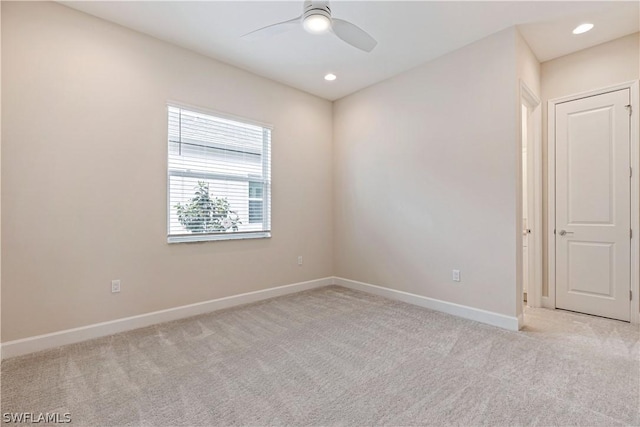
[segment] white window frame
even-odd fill
[[[236,116],[178,102],[168,101],[166,109],[165,139],[166,143],[166,165],[167,177],[166,184],[167,194],[166,205],[167,243],[193,243],[213,241],[256,239],[271,238],[271,137],[267,138],[264,134],[267,130],[272,135],[273,129],[271,125]],[[169,140],[168,129],[169,111],[170,107],[178,108],[219,118],[261,127],[263,128],[263,142],[262,168],[263,174],[262,178],[253,175],[247,178],[224,174],[175,170],[169,168]],[[199,178],[209,180],[222,180],[244,182],[260,182],[264,184],[263,191],[263,222],[269,225],[267,230],[257,231],[241,231],[225,233],[208,233],[170,234],[171,197],[170,190],[170,180],[172,176],[180,177]]]

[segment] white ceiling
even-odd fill
[[[331,1],[332,16],[350,21],[367,31],[378,41],[378,45],[370,54],[360,51],[346,44],[331,34],[313,35],[307,33],[301,28],[260,41],[246,41],[239,36],[258,28],[301,15],[303,1],[270,1],[103,1],[61,2],[68,6],[195,51],[330,100],[337,99],[513,25],[519,25],[522,33],[539,59],[544,61],[636,32],[640,29],[640,3],[636,1],[503,1],[490,2],[478,1],[463,2],[453,1]],[[571,34],[572,28],[585,21],[593,22],[596,26],[591,32],[578,36]],[[339,79],[327,83],[322,77],[329,72],[336,74]]]

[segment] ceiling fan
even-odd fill
[[[362,29],[355,25],[347,21],[332,17],[329,5],[329,1],[323,0],[305,0],[302,15],[286,21],[270,25],[251,32],[241,36],[246,39],[255,39],[273,36],[296,28],[301,24],[306,31],[313,34],[320,34],[328,32],[332,33],[345,42],[355,47],[364,51],[369,52],[377,45],[377,41]]]

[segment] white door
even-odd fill
[[[630,117],[627,107],[630,103],[630,91],[625,89],[556,105],[556,232],[555,236],[556,252],[556,307],[564,309],[628,321],[630,317]]]

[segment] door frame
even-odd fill
[[[635,80],[590,91],[549,100],[547,112],[548,116],[547,181],[547,215],[548,223],[547,238],[548,246],[547,250],[548,272],[548,296],[542,298],[542,306],[547,308],[556,309],[555,295],[556,289],[555,210],[556,206],[555,190],[556,186],[555,165],[555,153],[556,149],[555,130],[556,105],[562,103],[624,89],[630,89],[632,111],[630,124],[631,128],[631,145],[630,150],[632,173],[630,190],[631,194],[631,226],[633,233],[631,240],[631,272],[630,276],[631,282],[632,298],[630,302],[630,322],[634,324],[640,323],[640,194],[640,104],[639,81]]]
[[[520,80],[520,105],[527,109],[527,174],[528,186],[532,191],[527,191],[529,213],[534,214],[528,220],[529,226],[533,231],[528,238],[528,255],[529,265],[528,274],[527,305],[534,307],[541,307],[543,269],[542,262],[543,257],[542,248],[542,237],[543,233],[542,224],[542,143],[541,138],[542,122],[541,101],[535,94],[524,82]],[[519,126],[520,147],[522,147],[522,118],[520,115]],[[522,294],[519,299],[522,301]]]

